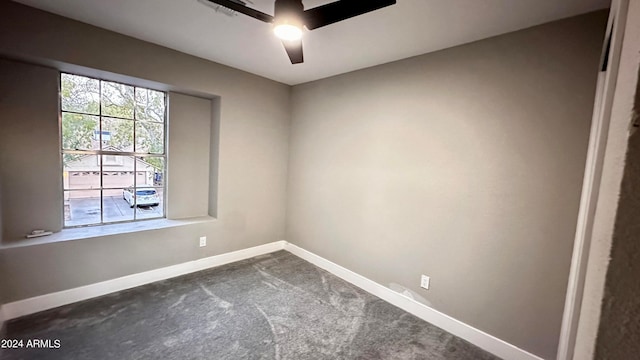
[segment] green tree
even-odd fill
[[[123,151],[133,151],[135,142],[135,151],[153,154],[164,154],[165,93],[111,82],[102,81],[74,75],[61,74],[62,134],[63,149],[80,150],[98,149],[101,139],[103,146],[108,145]],[[163,158],[150,156],[143,159],[160,170],[164,170]],[[65,164],[82,156],[75,154],[63,154]],[[96,136],[99,129],[110,134],[109,138]],[[103,115],[101,119],[96,116],[83,114]],[[134,125],[136,134],[134,140]]]
[[[71,113],[62,113],[62,145],[63,149],[74,150],[84,150],[91,149],[94,136],[94,130],[96,129],[98,122],[95,117]],[[63,157],[63,161],[65,165],[81,157],[83,155],[75,154],[67,154],[65,153]]]

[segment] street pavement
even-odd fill
[[[68,200],[70,218],[65,220],[65,226],[75,226],[93,224],[100,224],[100,198],[80,198]],[[103,222],[109,222],[130,221],[134,220],[134,209],[130,207],[126,200],[121,197],[115,196],[104,196],[103,209],[104,215]],[[159,206],[142,206],[135,209],[136,215],[136,219],[143,219],[163,217],[163,204],[161,199]]]

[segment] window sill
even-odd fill
[[[200,223],[214,222],[217,219],[209,216],[199,217],[175,220],[173,219],[160,219],[144,221],[94,226],[64,229],[52,235],[29,239],[17,239],[0,244],[0,250],[23,247],[53,243],[67,241],[79,240],[92,238],[130,233],[182,226]]]

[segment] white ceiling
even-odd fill
[[[274,36],[270,25],[243,15],[228,17],[194,0],[15,0],[21,3],[210,60],[288,84],[293,85],[442,49],[555,20],[608,7],[610,0],[398,0],[397,4],[374,12],[304,33],[304,64],[292,65],[278,39]],[[254,8],[272,14],[273,0],[252,0]],[[334,0],[304,0],[305,9],[314,7]]]

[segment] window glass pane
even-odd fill
[[[150,186],[163,186],[165,177],[165,160],[163,157],[155,156],[145,156],[147,157],[138,158],[140,162],[138,163],[145,166],[144,170],[146,171],[147,180],[145,184],[147,184]],[[139,166],[138,171],[143,169]],[[138,183],[140,187],[142,183]]]
[[[139,187],[136,190],[136,219],[146,219],[163,217],[163,188]]]
[[[133,119],[134,107],[134,100],[133,98],[134,94],[133,87],[127,85],[103,81],[102,84],[102,115],[129,119]]]
[[[162,92],[140,88],[136,88],[135,98],[136,96],[136,120],[143,121],[147,121],[164,122],[165,114],[165,94]]]
[[[103,188],[122,188],[134,186],[134,158],[129,156],[111,155],[102,155],[102,184]]]
[[[103,221],[107,223],[111,222],[128,221],[134,220],[134,210],[133,208],[134,198],[129,188],[122,188],[118,189],[107,189],[103,190]]]
[[[64,220],[65,226],[77,226],[95,224],[100,223],[101,217],[100,190],[79,190],[75,191],[64,191]]]
[[[93,114],[99,114],[99,80],[75,75],[65,74],[61,74],[61,86],[60,90],[61,94],[61,107],[63,111],[69,111]]]
[[[62,136],[62,145],[63,149],[72,150],[98,150],[100,145],[99,132],[99,118],[96,116],[76,114],[74,113],[64,113],[63,111],[62,116],[61,132]]]
[[[140,188],[144,188],[154,186],[154,179],[157,172],[162,170],[157,167],[164,167],[164,159],[160,158],[154,158],[149,161],[144,161],[148,158],[142,158],[136,157],[136,186]]]
[[[126,151],[130,152],[133,151],[133,144],[134,134],[133,130],[134,126],[134,122],[130,120],[107,118],[103,118],[102,123],[102,150],[115,151]]]
[[[68,74],[61,74],[61,130],[65,213],[64,222],[66,227],[90,225],[164,217],[164,187],[166,175],[165,142],[165,128],[166,94],[162,92]],[[139,157],[134,156],[134,152],[149,154]]]
[[[149,122],[136,122],[136,152],[143,152],[155,154],[164,154],[164,124]]]
[[[67,154],[63,154],[63,179],[64,189],[100,189],[100,168],[97,155]]]

